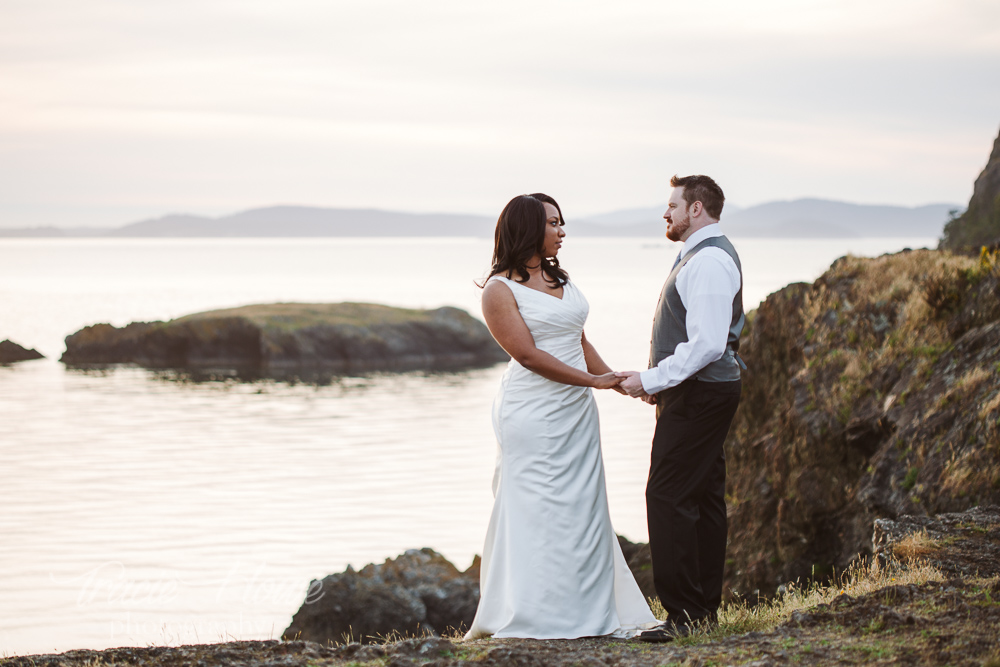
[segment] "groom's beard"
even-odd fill
[[[668,225],[666,233],[667,238],[674,242],[680,242],[683,236],[688,230],[690,227],[690,219],[688,215],[683,218],[672,218],[672,221]]]

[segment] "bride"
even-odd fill
[[[481,599],[467,639],[487,636],[550,639],[608,635],[629,636],[657,624],[624,559],[609,518],[600,441],[598,414],[591,388],[616,389],[619,380],[583,334],[590,306],[556,259],[565,235],[561,210],[553,198],[540,194],[517,196],[506,205],[497,223],[492,271],[484,287],[482,305],[484,317],[495,339],[512,356],[493,406],[493,423],[498,442],[498,458],[493,484],[495,499],[481,562]]]

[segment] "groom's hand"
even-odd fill
[[[617,372],[616,376],[624,378],[618,386],[624,390],[630,396],[636,398],[643,398],[647,395],[642,385],[638,372],[633,371]]]

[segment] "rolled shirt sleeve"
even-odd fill
[[[639,374],[645,392],[652,394],[677,385],[691,377],[707,365],[721,358],[725,352],[732,321],[733,301],[741,286],[740,273],[731,257],[720,248],[710,247],[702,250],[683,267],[677,277],[676,288],[686,311],[686,326],[689,340],[678,345],[673,354],[660,361],[658,365]]]

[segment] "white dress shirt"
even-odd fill
[[[640,373],[641,384],[649,395],[677,385],[691,377],[707,365],[721,358],[725,352],[732,323],[733,301],[741,286],[740,271],[728,253],[718,247],[707,247],[698,252],[680,271],[676,280],[676,287],[686,311],[686,327],[689,341],[678,345],[673,354],[660,361],[658,365]],[[682,246],[679,257],[683,257],[705,239],[724,235],[718,223],[713,223],[693,233]]]

